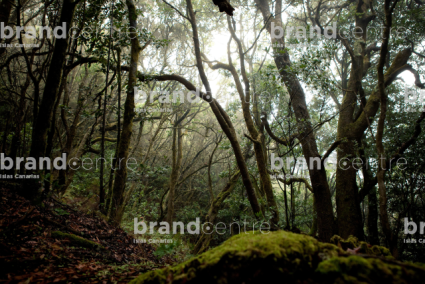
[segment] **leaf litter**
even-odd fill
[[[52,198],[44,201],[42,206],[32,206],[29,201],[18,195],[12,190],[0,187],[0,283],[126,283],[141,273],[151,270],[162,268],[175,262],[169,255],[159,258],[154,255],[155,249],[151,244],[145,243],[138,244],[133,242],[134,237],[118,227],[114,227],[95,214],[89,215],[76,211]],[[76,236],[78,240],[87,241],[88,246],[76,241],[72,238],[67,236]],[[64,233],[59,239],[57,232]]]

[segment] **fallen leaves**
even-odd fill
[[[133,279],[142,272],[164,267],[166,263],[170,263],[174,260],[166,258],[159,260],[153,255],[154,249],[150,244],[133,244],[133,237],[120,228],[113,227],[95,215],[85,215],[53,200],[44,202],[44,208],[31,206],[26,200],[7,189],[0,189],[0,231],[0,282],[11,283],[108,283],[116,282],[125,283]],[[100,251],[79,246],[68,239],[56,239],[51,237],[51,231],[60,231],[75,234],[87,240],[98,243],[108,249]]]

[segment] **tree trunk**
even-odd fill
[[[5,27],[8,25],[10,14],[12,8],[12,4],[13,4],[16,2],[12,0],[2,0],[0,4],[0,23],[3,23]],[[4,47],[0,47],[0,57],[6,50],[6,48]],[[0,42],[1,44],[2,40],[0,37]],[[0,30],[0,34],[2,32],[4,32]]]
[[[362,240],[364,239],[361,211],[356,180],[356,170],[353,165],[353,161],[357,156],[356,141],[360,140],[355,135],[354,137],[349,126],[354,120],[353,115],[357,98],[356,94],[361,93],[361,87],[360,83],[362,78],[364,47],[362,52],[357,53],[352,63],[350,78],[348,82],[347,91],[344,96],[341,106],[341,110],[338,122],[337,140],[344,140],[339,146],[337,154],[337,159],[338,163],[336,173],[336,199],[338,222],[338,233],[343,239],[347,238],[351,235],[355,236]]]
[[[284,38],[276,39],[272,37],[272,44],[280,47],[275,48],[275,54],[279,54],[273,58],[284,83],[287,88],[290,95],[291,103],[297,121],[298,131],[302,139],[300,140],[304,156],[307,162],[311,161],[314,158],[321,158],[319,154],[306,101],[305,94],[298,79],[293,73],[288,71],[291,66],[289,54],[285,50],[285,45]],[[327,180],[326,172],[323,166],[319,169],[316,164],[315,168],[309,167],[310,180],[314,191],[315,199],[315,204],[317,212],[317,219],[319,238],[323,241],[329,241],[334,234],[334,218],[332,210],[332,206],[331,197]],[[271,22],[277,26],[282,27],[282,22],[280,14],[277,18],[273,17],[270,11],[269,5],[266,0],[255,0],[263,16],[264,22],[266,23],[269,34],[271,34]]]
[[[267,156],[263,145],[265,145],[264,141],[264,137],[262,133],[256,129],[250,109],[251,94],[250,87],[250,83],[245,70],[245,59],[244,52],[241,41],[237,36],[232,26],[231,21],[229,16],[227,16],[228,28],[230,31],[233,39],[237,42],[241,68],[241,74],[243,79],[244,89],[239,78],[240,77],[231,61],[230,49],[228,48],[229,65],[220,64],[220,65],[211,66],[211,68],[216,69],[221,67],[230,71],[233,76],[242,106],[243,115],[245,123],[250,135],[248,137],[254,144],[254,150],[256,158],[257,166],[260,176],[261,186],[264,190],[266,196],[268,208],[272,210],[271,226],[275,231],[278,227],[279,215],[277,204],[274,197],[273,188],[269,174],[267,170]]]
[[[30,79],[28,75],[26,81],[24,85],[21,89],[21,95],[18,108],[14,133],[14,135],[12,139],[11,150],[9,154],[9,157],[13,160],[15,160],[17,156],[18,151],[21,145],[21,133],[22,127],[25,127],[25,122],[24,120],[26,104],[25,97],[26,91],[29,85],[30,81]],[[15,170],[13,167],[10,171],[10,174],[14,175]]]
[[[375,187],[369,192],[368,197],[368,209],[367,222],[368,242],[372,245],[379,245],[378,222],[377,198],[376,193],[376,189]]]
[[[216,218],[218,214],[220,208],[225,199],[228,197],[235,186],[237,181],[240,176],[240,172],[239,170],[233,174],[229,181],[226,185],[217,196],[214,200],[211,205],[205,221],[204,225],[208,223],[214,224]],[[201,232],[201,236],[199,240],[198,240],[192,253],[195,254],[201,253],[206,251],[209,247],[210,242],[212,238],[213,228],[208,225],[209,229],[202,227],[207,233],[206,235],[202,229]]]
[[[59,88],[61,83],[68,45],[68,38],[67,36],[72,23],[76,6],[79,1],[64,0],[62,6],[60,19],[60,23],[66,25],[66,34],[61,38],[56,39],[51,63],[46,80],[43,96],[38,114],[34,121],[32,136],[32,141],[30,153],[30,156],[38,160],[39,157],[45,156],[47,141],[47,134],[50,126],[54,105],[58,95]],[[39,189],[37,185],[39,183],[32,182],[29,187],[22,191],[23,195],[32,200],[37,199]]]
[[[133,30],[130,34],[131,42],[131,56],[129,77],[128,82],[127,97],[125,102],[123,126],[118,149],[118,168],[115,173],[115,179],[112,196],[111,205],[111,209],[109,219],[114,225],[119,225],[122,217],[122,213],[119,209],[123,204],[123,196],[127,175],[127,162],[132,131],[134,112],[135,105],[134,102],[134,87],[136,86],[137,78],[137,67],[139,58],[139,54],[141,50],[138,39],[136,35],[137,27],[137,12],[133,0],[126,0],[129,12],[130,30]]]
[[[380,56],[377,69],[378,73],[378,84],[381,106],[381,110],[378,122],[376,136],[376,146],[379,157],[377,176],[379,196],[379,203],[380,221],[385,237],[387,243],[394,257],[398,258],[397,239],[397,235],[393,233],[389,220],[387,206],[387,197],[385,181],[386,163],[386,155],[383,140],[383,136],[386,117],[388,96],[385,90],[385,81],[383,69],[385,65],[386,57],[388,53],[388,49],[390,34],[390,29],[392,25],[392,14],[395,4],[390,8],[391,0],[385,0],[384,6],[385,16],[385,21],[382,44],[381,45]]]
[[[184,115],[179,119],[176,113],[176,121],[173,128],[172,147],[172,170],[170,180],[169,190],[168,197],[168,210],[166,220],[171,227],[173,221],[174,209],[174,202],[175,190],[179,175],[179,171],[181,166],[182,160],[182,140],[181,129],[179,125],[181,121],[186,115]]]
[[[193,8],[191,0],[187,0],[187,6],[193,31],[193,36],[196,60],[198,70],[202,81],[205,87],[207,93],[201,97],[211,104],[210,106],[219,123],[229,140],[232,146],[238,166],[241,172],[243,183],[245,187],[250,204],[254,214],[258,219],[262,214],[255,193],[252,183],[249,176],[249,172],[239,144],[235,130],[231,121],[227,114],[216,100],[212,98],[212,92],[202,64],[202,62],[196,22],[196,17]],[[185,83],[186,87],[190,87],[194,91],[197,89],[187,81]],[[165,80],[169,79],[166,75],[161,78]],[[173,78],[177,79],[177,76],[172,76]]]
[[[285,182],[284,185],[284,196],[285,210],[285,214],[286,224],[285,228],[286,230],[290,230],[290,225],[289,216],[288,205],[287,192],[286,190],[287,186]]]

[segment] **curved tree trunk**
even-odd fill
[[[208,223],[208,222],[214,224],[216,218],[218,214],[220,208],[225,199],[229,196],[235,186],[237,181],[240,176],[240,172],[238,169],[232,176],[229,181],[226,185],[217,196],[214,200],[211,205],[205,221],[204,225]],[[196,254],[204,252],[209,248],[209,245],[212,238],[213,231],[213,227],[209,227],[209,231],[206,226],[203,231],[202,229],[200,238],[197,242],[193,250],[193,254]],[[205,229],[207,233],[203,233]]]
[[[239,78],[239,74],[237,73],[235,68],[230,60],[230,51],[228,48],[229,68],[233,76],[241,101],[244,120],[248,130],[251,136],[249,138],[254,144],[254,149],[256,158],[257,166],[260,176],[261,185],[266,194],[267,204],[272,211],[271,225],[274,230],[278,229],[279,213],[276,201],[274,197],[273,188],[269,174],[267,170],[268,167],[267,162],[267,156],[264,147],[264,137],[262,133],[256,129],[250,109],[251,94],[250,87],[250,83],[245,70],[245,57],[241,41],[237,36],[231,24],[230,16],[227,16],[228,28],[231,33],[233,39],[237,42],[240,60],[241,70],[244,86],[246,88],[243,88]]]
[[[202,98],[208,102],[219,123],[229,140],[232,146],[238,166],[241,172],[242,179],[247,193],[248,199],[252,208],[253,212],[258,219],[262,214],[255,193],[252,183],[249,176],[249,172],[239,144],[235,130],[229,117],[220,105],[215,99],[211,98],[212,92],[202,64],[200,48],[195,12],[194,12],[191,0],[187,0],[187,4],[188,12],[193,31],[193,36],[196,60],[197,67],[202,81],[205,87],[207,94],[202,94]],[[183,79],[176,76],[171,76],[172,78],[165,76],[154,76],[163,80],[178,79]],[[190,87],[193,91],[197,90],[186,79],[184,83],[188,89]]]
[[[296,117],[299,135],[304,157],[308,163],[313,159],[321,158],[314,135],[310,116],[308,110],[304,91],[297,77],[292,73],[287,71],[291,64],[289,54],[284,51],[285,47],[284,38],[276,39],[272,37],[272,45],[279,44],[280,48],[276,48],[275,53],[280,55],[273,58],[285,85],[290,95],[291,103],[293,109]],[[332,210],[332,206],[331,197],[327,180],[327,176],[324,167],[319,168],[316,166],[312,169],[310,165],[309,170],[311,185],[314,190],[315,200],[315,204],[317,212],[317,219],[319,238],[324,241],[329,241],[334,234],[334,218]],[[282,27],[282,22],[280,14],[276,18],[271,14],[268,2],[265,0],[255,0],[263,16],[264,21],[267,25],[267,30],[271,35],[271,22],[276,26]],[[281,10],[281,1],[277,1],[277,5],[276,10]]]

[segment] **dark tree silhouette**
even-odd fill
[[[219,7],[219,11],[222,12],[227,12],[225,13],[233,17],[233,10],[234,12],[235,8],[233,8],[227,0],[213,0],[213,3],[217,6]]]

